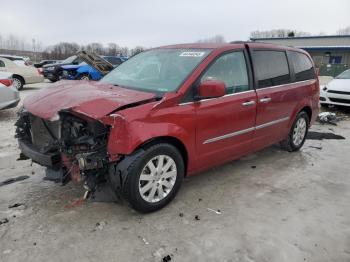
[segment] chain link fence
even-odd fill
[[[347,64],[324,64],[319,66],[320,72],[320,76],[330,76],[334,77],[338,75],[349,68]]]

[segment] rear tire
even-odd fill
[[[24,81],[21,77],[17,76],[13,76],[13,86],[18,90],[22,90],[24,85]]]
[[[164,143],[160,143],[145,149],[145,151],[131,163],[127,170],[127,175],[126,180],[123,186],[123,195],[129,202],[134,209],[140,212],[145,213],[152,212],[160,209],[167,205],[176,195],[183,181],[185,170],[183,158],[177,148],[172,145]]]
[[[305,141],[308,131],[310,123],[310,120],[308,114],[304,111],[300,111],[302,112],[299,112],[292,126],[287,138],[283,141],[281,143],[282,148],[290,152],[298,151],[303,145]]]

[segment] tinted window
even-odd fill
[[[295,76],[295,81],[301,81],[315,78],[315,74],[314,69],[312,63],[308,57],[304,54],[297,52],[290,52],[290,56],[292,64],[294,68]]]
[[[256,76],[258,83],[258,88],[261,88],[273,86],[285,84],[291,82],[288,64],[285,52],[281,51],[253,51],[253,58],[254,68]]]
[[[0,61],[0,67],[5,67],[5,63],[1,60]]]
[[[232,53],[226,54],[217,59],[209,68],[204,74],[201,79],[201,82],[208,80],[219,80],[224,82],[226,86],[226,94],[236,93],[249,90],[248,76],[245,58],[243,52],[234,52]]]

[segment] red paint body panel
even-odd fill
[[[253,90],[251,91],[209,100],[191,105],[195,108],[196,116],[196,127],[197,131],[196,138],[196,156],[199,169],[204,170],[208,168],[212,165],[218,165],[231,159],[236,158],[248,152],[252,145],[251,144],[253,137],[253,130],[248,131],[239,135],[235,135],[240,131],[253,128],[255,124],[256,111],[256,94]],[[255,104],[248,106],[244,106],[241,104],[252,100]],[[221,137],[226,135],[231,136],[221,140]],[[220,139],[212,142],[210,139]]]
[[[304,107],[310,108],[312,112],[312,122],[316,119],[318,112],[319,86],[318,80],[311,80],[269,88],[254,90],[216,98],[186,103],[181,103],[184,96],[201,74],[216,57],[226,51],[246,48],[245,44],[188,44],[184,45],[168,46],[162,48],[210,48],[214,49],[191,74],[179,88],[177,92],[166,93],[160,101],[156,101],[154,94],[131,90],[95,82],[71,81],[63,81],[26,99],[23,106],[33,114],[46,119],[53,119],[60,110],[68,110],[98,120],[111,127],[108,142],[107,150],[110,156],[110,161],[115,161],[121,155],[130,155],[145,142],[162,137],[170,137],[182,143],[187,152],[188,158],[187,175],[192,174],[233,159],[280,141],[286,137],[297,113]],[[297,50],[289,47],[276,47],[275,45],[259,44],[248,44],[250,48],[269,48],[285,50]],[[264,127],[264,125],[279,119],[286,119],[273,125]],[[269,103],[260,102],[264,98],[271,98]],[[140,105],[127,107],[124,106],[140,102]],[[254,102],[247,106],[242,104],[247,102]],[[225,139],[219,139],[226,135]]]

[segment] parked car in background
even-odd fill
[[[82,62],[83,62],[80,58],[75,55],[70,57],[62,61],[57,63],[44,65],[42,68],[42,72],[43,76],[52,82],[55,82],[59,80],[61,75],[62,75],[62,66],[67,65],[78,65]]]
[[[343,72],[336,77],[327,84],[322,87],[321,86],[320,97],[320,102],[322,106],[331,105],[350,106],[350,69],[348,69]]]
[[[44,65],[51,64],[59,63],[61,61],[57,60],[43,60],[38,63],[36,63],[35,62],[34,67],[39,68],[43,67]]]
[[[17,123],[17,136],[23,159],[27,157],[47,168],[47,173],[54,175],[61,181],[68,179],[83,182],[88,194],[92,195],[98,186],[105,183],[126,198],[137,211],[150,212],[162,208],[174,198],[184,178],[199,172],[280,142],[287,151],[297,151],[303,146],[309,127],[316,119],[319,111],[319,81],[310,55],[301,49],[258,43],[232,44],[189,44],[168,46],[148,50],[134,56],[107,74],[99,82],[63,81],[54,88],[42,89],[24,100],[24,108]]]
[[[93,80],[95,81],[100,80],[103,76],[101,73],[92,66],[87,64],[86,62],[83,62],[78,65],[68,65],[62,66],[62,73],[61,78],[63,79],[74,80]],[[119,66],[122,63],[127,60],[127,57],[113,56],[100,56],[104,59],[109,62],[115,67]]]
[[[24,84],[28,84],[41,82],[43,81],[43,77],[35,67],[31,66],[20,66],[9,59],[0,57],[0,71],[5,72],[12,72],[13,74],[13,86],[18,90],[24,89],[23,88]]]
[[[12,75],[14,74],[7,72],[0,72],[0,110],[12,108],[17,106],[20,100],[20,98],[18,90],[12,86],[13,81],[12,79]]]
[[[12,61],[18,65],[21,66],[27,66],[31,65],[30,59],[28,57],[16,56],[12,55],[8,55],[0,54],[0,57],[8,59]]]

